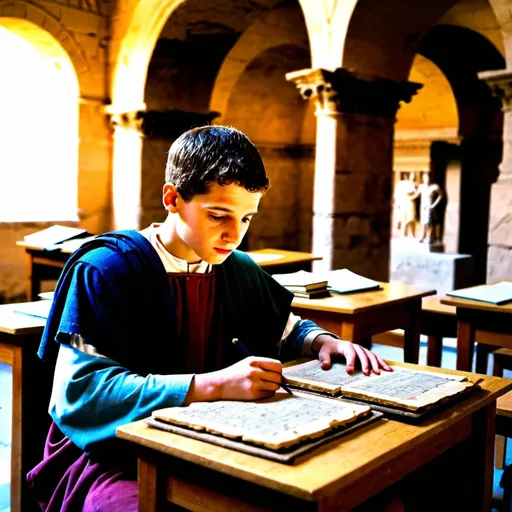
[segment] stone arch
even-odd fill
[[[12,162],[8,188],[4,187],[2,202],[5,206],[3,221],[32,222],[40,218],[45,221],[58,219],[77,221],[79,133],[78,129],[79,111],[79,84],[77,74],[69,55],[54,36],[26,18],[0,17],[2,32],[12,50],[5,55],[5,66],[12,66],[12,73],[8,73],[4,79],[6,101],[3,128],[9,123],[7,130],[13,140],[2,156],[3,163]],[[23,106],[36,116],[32,122],[20,124],[19,110]],[[20,153],[17,149],[21,141],[25,146],[30,139],[32,151]],[[63,188],[59,191],[47,184],[58,180]],[[26,199],[27,206],[19,210],[19,200]],[[37,198],[42,189],[45,193],[45,198],[38,202]],[[27,179],[32,183],[29,190],[23,189]],[[55,123],[49,131],[47,126],[53,121]]]
[[[185,0],[145,0],[137,2],[133,10],[125,34],[119,45],[112,76],[112,111],[117,112],[127,112],[145,109],[144,99],[146,80],[149,63],[157,40],[168,19],[172,14]]]
[[[83,50],[74,38],[74,34],[61,23],[58,18],[42,6],[19,1],[0,3],[0,24],[35,44],[42,56],[57,45],[69,60],[78,84],[77,106],[79,110],[78,119],[78,214],[82,226],[94,233],[102,232],[109,228],[110,202],[110,175],[111,164],[110,141],[111,135],[105,123],[104,98],[98,85],[98,77],[92,73],[90,64]],[[42,35],[47,37],[46,43],[37,45],[37,41]]]
[[[510,8],[510,0],[488,0],[490,5],[493,10],[502,32],[505,43],[505,55],[507,64],[507,68],[512,66],[512,12]]]
[[[423,36],[431,26],[435,24],[440,17],[455,4],[458,0],[441,0],[437,2],[405,2],[401,0],[389,0],[385,2],[376,2],[372,0],[358,0],[352,13],[346,32],[342,58],[340,65],[345,68],[361,72],[388,78],[399,81],[406,80],[417,48]]]
[[[438,25],[431,28],[422,40],[418,48],[418,53],[425,56],[438,66],[450,82],[456,102],[459,118],[458,134],[460,141],[458,153],[461,169],[459,252],[472,254],[474,258],[474,275],[477,282],[485,282],[486,275],[491,185],[496,181],[499,173],[498,166],[501,160],[503,116],[500,101],[494,97],[487,84],[478,78],[478,72],[490,69],[499,69],[505,66],[504,58],[495,46],[484,36],[467,28],[448,25]]]
[[[228,109],[230,96],[241,76],[249,65],[264,52],[278,47],[293,46],[304,49],[308,49],[308,41],[306,31],[297,30],[297,22],[304,24],[304,19],[300,10],[289,7],[283,7],[268,14],[256,22],[247,30],[242,35],[226,57],[217,75],[211,96],[210,109],[220,113],[220,117],[215,121],[221,124]],[[267,24],[271,24],[271,31],[268,30]]]
[[[20,24],[18,20],[24,20],[37,27],[49,34],[57,41],[70,58],[77,76],[80,93],[82,95],[87,95],[85,83],[89,78],[89,68],[87,60],[81,48],[75,41],[71,33],[59,21],[51,12],[40,5],[36,5],[21,1],[12,1],[0,4],[0,24],[30,40],[34,40],[37,36],[29,25]],[[44,47],[41,44],[40,51],[44,51]]]

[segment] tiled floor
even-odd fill
[[[11,424],[11,388],[12,384],[11,373],[11,368],[7,365],[0,363],[0,512],[9,512],[10,502],[9,496],[10,468]],[[386,359],[399,361],[403,360],[403,349],[379,345],[374,345],[374,351],[382,357]],[[451,369],[455,369],[456,357],[456,352],[454,346],[454,340],[447,340],[448,342],[443,350],[442,367]],[[494,481],[495,494],[502,494],[498,484],[502,471],[495,470]],[[420,364],[426,364],[426,346],[423,341],[420,351]],[[512,463],[512,443],[508,443],[507,458],[508,463]],[[512,378],[512,372],[506,372],[506,378]]]
[[[10,498],[9,494],[10,488],[10,456],[11,434],[11,407],[12,403],[11,396],[12,385],[11,370],[10,366],[0,363],[0,512],[8,512],[10,505]]]

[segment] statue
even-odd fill
[[[399,200],[400,224],[401,234],[403,238],[407,237],[409,233],[415,238],[416,212],[415,199],[417,196],[417,190],[415,182],[415,174],[412,172],[408,174],[408,179],[401,182]]]
[[[428,242],[429,244],[440,243],[440,231],[441,221],[439,209],[439,204],[444,196],[444,194],[439,185],[430,181],[430,176],[428,172],[422,173],[422,181],[413,197],[420,197],[420,223],[422,227],[422,233],[420,242]]]

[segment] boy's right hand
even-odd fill
[[[278,360],[252,356],[244,359],[224,369],[211,373],[195,375],[185,400],[184,405],[194,402],[218,400],[256,400],[274,395],[282,380],[282,363]]]

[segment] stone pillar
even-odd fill
[[[217,112],[202,113],[186,112],[178,110],[156,111],[146,111],[141,110],[111,116],[111,121],[115,128],[116,148],[124,148],[125,153],[120,156],[126,164],[126,170],[117,174],[118,179],[114,181],[114,216],[116,228],[129,227],[137,229],[144,228],[152,222],[165,220],[165,213],[162,203],[162,188],[164,183],[166,159],[169,148],[176,138],[192,127],[210,124],[213,119],[219,115]]]
[[[142,130],[142,111],[131,111],[133,112],[110,113],[110,121],[114,130],[113,168],[112,191],[113,219],[112,218],[113,229],[140,229],[141,195],[141,178]]]
[[[112,147],[112,135],[105,118],[104,103],[103,99],[86,97],[82,96],[79,100],[78,169],[78,214],[80,221],[80,226],[92,233],[101,233],[110,229],[112,212],[111,195]]]
[[[304,99],[316,101],[317,130],[313,209],[313,235],[312,252],[323,256],[323,260],[314,264],[314,268],[319,271],[345,267],[374,279],[387,280],[389,275],[392,161],[395,115],[401,100],[410,101],[421,85],[408,82],[398,83],[392,80],[358,74],[339,68],[333,72],[322,69],[308,69],[286,74],[286,79],[295,83]]]
[[[479,78],[485,81],[491,89],[494,95],[502,100],[502,110],[504,114],[503,135],[503,152],[497,181],[492,184],[489,220],[488,252],[487,257],[487,283],[493,283],[505,279],[512,279],[512,69],[479,73]]]

